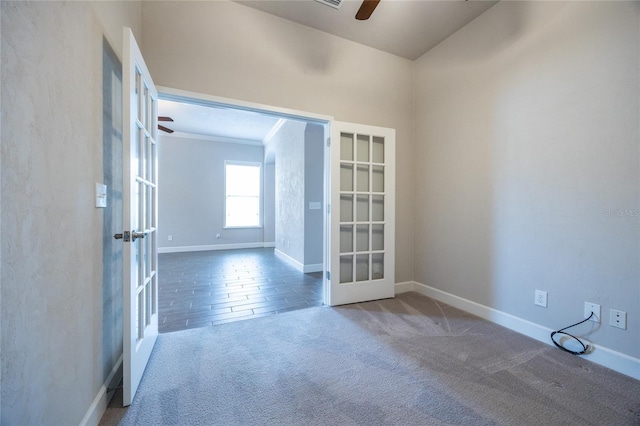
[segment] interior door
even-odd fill
[[[328,293],[329,305],[336,305],[394,297],[395,273],[395,130],[391,129],[340,122],[332,122],[330,153],[331,159],[330,260]]]
[[[123,149],[124,153],[123,216],[124,232],[120,235],[124,243],[124,303],[124,309],[123,403],[126,407],[132,403],[158,334],[158,319],[157,242],[156,238],[157,214],[157,92],[131,30],[124,28],[123,79]]]

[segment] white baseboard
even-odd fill
[[[162,247],[158,247],[158,253],[168,253],[191,252],[203,251],[222,250],[240,249],[257,248],[266,248],[275,247],[275,242],[257,242],[255,243],[247,243],[225,244],[208,245],[190,246]]]
[[[477,303],[438,289],[416,282],[406,282],[395,284],[396,294],[414,291],[490,321],[549,345],[553,345],[549,335],[554,330],[515,316]],[[627,355],[599,345],[594,345],[594,351],[580,357],[636,379],[640,381],[640,360]]]
[[[119,382],[122,375],[122,371],[123,355],[121,355],[98,392],[92,403],[80,423],[80,426],[97,426],[105,412],[110,400],[107,390]]]
[[[288,263],[299,271],[304,273],[319,272],[323,271],[323,263],[315,264],[311,264],[305,265],[281,251],[275,248],[274,252],[276,256]]]
[[[323,264],[321,263],[317,264],[312,264],[304,265],[303,268],[303,272],[306,273],[319,272],[323,271]]]

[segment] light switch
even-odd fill
[[[321,208],[321,202],[310,202],[309,205],[309,210],[320,210]]]
[[[107,204],[107,186],[103,184],[97,183],[96,184],[96,208],[106,208]]]

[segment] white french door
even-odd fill
[[[394,297],[395,273],[395,129],[361,125],[333,121],[332,125],[330,151],[331,160],[330,259],[328,282],[328,304],[333,306],[343,304]]]
[[[131,30],[124,28],[123,71],[123,149],[124,153],[123,216],[124,232],[115,236],[123,239],[124,247],[124,285],[123,316],[124,353],[123,404],[128,407],[132,402],[158,335],[157,229],[157,92]]]

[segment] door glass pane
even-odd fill
[[[149,122],[151,127],[149,130],[151,136],[155,141],[157,134],[157,121],[155,121],[156,126],[153,126],[154,122],[154,118],[157,117],[157,104],[156,99],[154,99],[150,97],[150,108],[149,106],[150,114],[150,118]]]
[[[147,85],[145,81],[145,110],[144,123],[144,127],[150,134],[151,132],[151,98],[148,86]]]
[[[152,140],[152,142],[150,148],[151,161],[150,161],[148,166],[150,170],[149,172],[150,176],[148,180],[156,185],[157,181],[157,176],[156,172],[157,162],[152,160],[157,158],[157,146],[156,142]]]
[[[134,117],[139,121],[141,117],[141,106],[142,86],[141,88],[142,81],[142,77],[140,73],[139,69],[136,68],[135,73],[136,71],[135,82],[135,98],[132,103],[134,109],[135,109],[132,113],[132,117]]]
[[[151,162],[152,154],[152,139],[148,136],[145,137],[146,143],[146,161],[145,174],[144,178],[151,183],[152,179],[152,174],[153,170]]]
[[[138,129],[139,137],[138,135],[139,147],[139,153],[138,157],[139,167],[138,176],[144,178],[146,173],[147,150],[146,149],[146,137],[144,136],[144,132],[142,128]]]
[[[372,227],[372,250],[377,251],[384,250],[384,225],[380,224],[373,224]]]
[[[340,256],[340,283],[346,283],[353,282],[353,256]]]
[[[353,225],[340,225],[340,253],[348,253],[353,252]]]
[[[362,192],[369,192],[369,165],[357,165],[357,174],[356,178],[357,180],[357,191]]]
[[[357,225],[356,230],[356,251],[358,252],[369,251],[369,225]]]
[[[141,133],[136,126],[136,130],[133,132],[131,144],[133,149],[133,154],[131,160],[132,164],[131,165],[131,173],[134,174],[139,173],[140,167],[141,167],[140,162],[140,137]]]
[[[357,161],[362,162],[369,162],[369,135],[363,135],[357,134]]]
[[[145,317],[145,310],[144,287],[137,292],[137,322],[136,320],[137,328],[137,335],[139,340],[144,339]]]
[[[363,254],[359,255],[356,255],[356,281],[365,281],[369,280],[369,254]]]
[[[340,222],[353,222],[353,210],[354,206],[353,195],[345,194],[341,194],[340,199]]]
[[[155,190],[153,187],[145,185],[146,187],[146,193],[147,197],[146,204],[145,209],[146,207],[146,217],[147,217],[145,225],[144,231],[148,231],[154,226],[152,222],[153,222],[153,194]]]
[[[384,221],[384,195],[372,195],[372,221]]]
[[[141,231],[145,230],[147,216],[146,201],[146,186],[142,183],[138,183],[139,190],[138,191],[139,213],[138,220],[137,229]]]
[[[341,133],[340,148],[340,159],[346,161],[353,161],[354,157],[354,144],[353,139],[355,135],[346,133]]]
[[[147,257],[145,259],[145,268],[144,273],[145,279],[148,279],[151,275],[151,257],[152,249],[151,245],[152,243],[152,239],[151,237],[148,233],[143,240],[143,244],[145,245],[145,253]]]
[[[374,136],[372,143],[372,162],[377,163],[384,163],[384,137],[378,137]]]
[[[365,195],[359,194],[356,201],[356,221],[361,222],[365,221],[369,221],[369,195]]]
[[[152,293],[151,298],[151,304],[152,314],[156,314],[157,312],[157,276],[155,273],[152,277],[152,281],[151,290]]]
[[[143,128],[147,129],[147,117],[148,117],[147,113],[149,90],[143,78],[141,76],[141,80],[142,90],[143,90],[142,95],[140,109],[139,119],[142,124]]]
[[[149,325],[151,322],[151,289],[150,291],[151,285],[151,281],[148,281],[145,287],[145,323],[145,327]]]
[[[353,178],[353,164],[341,164],[340,169],[340,191],[354,191]]]
[[[144,239],[136,239],[135,243],[132,244],[136,245],[141,251],[140,256],[140,260],[138,264],[138,286],[144,286],[146,278],[145,274],[146,268],[146,264],[148,259],[148,255],[147,246]]]
[[[376,253],[372,255],[372,268],[373,272],[372,275],[372,279],[384,279],[384,253]]]
[[[384,192],[384,166],[372,166],[372,192]]]

